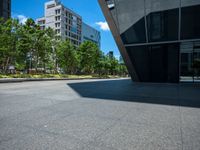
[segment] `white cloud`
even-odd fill
[[[110,29],[107,22],[103,22],[102,21],[94,23],[99,26],[101,30],[105,31],[109,31]]]
[[[25,22],[26,22],[28,18],[26,16],[22,15],[17,15],[17,20],[18,18],[20,23],[25,24]]]

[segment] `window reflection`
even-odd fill
[[[180,76],[181,81],[186,81],[190,82],[191,81],[196,82],[196,81],[200,82],[200,42],[183,42],[185,43],[181,43],[181,78]]]
[[[178,33],[179,15],[179,10],[177,9],[171,9],[173,10],[168,10],[159,12],[151,13],[151,14],[147,16],[147,20],[149,40],[150,42],[161,41],[167,41],[178,40]]]
[[[136,23],[126,31],[122,34],[121,35],[122,40],[124,43],[125,44],[140,43],[144,43],[146,42],[145,27],[145,21],[143,17],[141,20]]]
[[[132,61],[133,65],[134,66],[141,81],[146,82],[171,82],[175,83],[179,82],[179,44],[162,44],[162,45],[142,46],[131,47],[127,47],[128,54]]]
[[[181,38],[184,39],[196,39],[200,38],[200,5],[196,5],[198,6],[183,7],[181,10]]]

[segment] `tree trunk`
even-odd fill
[[[10,59],[10,57],[8,57],[6,61],[6,64],[4,70],[5,68],[4,72],[5,70],[5,73],[9,73],[7,72]]]

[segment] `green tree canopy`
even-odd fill
[[[25,24],[20,24],[18,20],[14,19],[8,19],[6,22],[4,19],[0,19],[0,73],[9,73],[8,70],[9,66],[15,66],[17,71],[25,71],[29,73],[34,73],[31,71],[35,71],[35,74],[41,72],[39,71],[56,73],[59,67],[63,72],[70,74],[92,74],[107,75],[111,74],[113,75],[118,74],[125,71],[126,68],[122,67],[116,58],[112,58],[104,54],[95,43],[88,41],[84,42],[78,47],[74,47],[69,40],[64,41],[56,35],[54,30],[50,28],[43,29],[41,30],[40,26],[35,23],[33,19],[29,18]]]
[[[81,71],[86,73],[89,74],[93,73],[96,65],[97,65],[97,61],[99,60],[100,55],[100,51],[98,47],[95,43],[89,41],[85,41],[87,42],[82,43],[79,48],[78,51],[79,56],[80,64]]]
[[[56,49],[57,57],[59,65],[59,67],[63,68],[64,70],[64,72],[69,73],[73,73],[75,72],[78,65],[78,63],[76,51],[75,47],[71,44],[69,40],[65,40],[67,41],[63,41],[59,43]]]

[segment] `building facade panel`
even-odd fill
[[[121,34],[125,32],[126,31],[135,24],[143,18],[144,18],[145,13],[144,10],[144,1],[140,1],[126,0],[126,2],[125,2],[122,0],[115,0],[115,8],[117,12],[117,17],[120,33]],[[132,8],[134,7],[135,9]]]
[[[175,43],[173,44],[165,44],[153,45],[149,46],[147,45],[139,46],[127,47],[127,50],[134,66],[135,66],[137,72],[140,80],[144,82],[179,82],[179,44]]]
[[[144,1],[137,1],[127,0],[125,4],[123,0],[115,0],[114,3],[115,8],[112,9],[112,11],[116,10],[114,17],[116,21],[115,21],[119,30],[119,32],[124,43],[128,44],[137,43],[142,43],[146,42],[146,36],[144,16],[145,16],[144,5]],[[134,7],[135,7],[135,9],[131,9]]]
[[[190,6],[200,5],[200,0],[180,0],[181,2],[181,7],[185,7]]]
[[[134,66],[138,76],[139,80],[141,80],[145,82],[145,81],[149,81],[150,79],[149,75],[150,71],[149,57],[150,53],[149,55],[149,50],[147,46],[131,46],[126,48],[130,58],[133,66]],[[142,58],[144,59],[141,59]]]
[[[196,60],[200,60],[200,41],[192,41],[188,42],[183,42],[180,44],[181,58],[181,64],[180,62],[181,71],[180,69],[182,77],[193,78],[193,80],[199,79],[198,78],[198,76],[200,76],[195,74],[199,72],[194,68],[194,67]]]
[[[97,44],[97,45],[100,49],[101,45],[101,41],[100,43],[101,39],[101,35],[100,32],[90,26],[83,22],[82,25],[82,42],[86,41],[90,41],[96,44]]]
[[[143,82],[179,82],[182,77],[190,71],[190,72],[195,80],[198,72],[194,64],[200,60],[200,46],[197,45],[200,43],[200,23],[199,19],[200,9],[200,0],[127,0],[104,0],[99,0],[100,5],[108,22],[108,23],[127,66],[133,80]]]
[[[173,9],[179,8],[180,4],[180,0],[143,0],[141,1],[145,1],[145,7],[146,15],[150,14],[150,13],[163,11]]]
[[[145,19],[143,18],[141,18],[138,22],[133,25],[123,33],[122,32],[121,37],[122,39],[124,44],[128,44],[141,43],[146,43],[146,34],[145,23]]]
[[[183,7],[181,9],[181,39],[200,39],[200,18],[199,20],[200,16],[200,3],[199,5]]]
[[[151,42],[165,41],[169,41],[178,40],[179,36],[178,37],[179,31],[179,9],[177,8],[175,9],[166,10],[155,12],[153,12],[147,15],[147,23],[148,37],[148,41]]]

